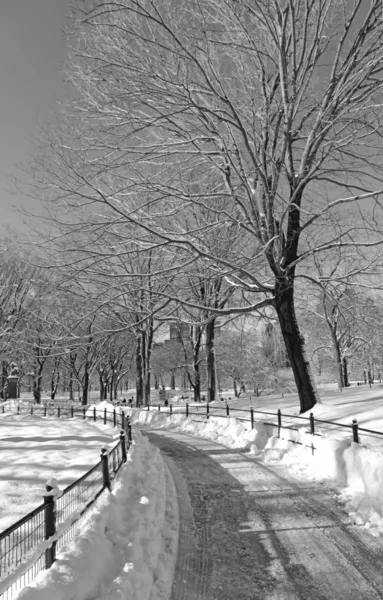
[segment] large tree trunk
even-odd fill
[[[338,387],[341,391],[344,386],[344,376],[342,364],[342,360],[341,353],[338,340],[335,331],[331,330],[331,335],[333,346],[335,363],[336,365]]]
[[[7,361],[3,360],[2,361],[1,386],[0,395],[1,398],[5,399],[6,394],[6,390],[8,373],[8,365]]]
[[[150,370],[145,371],[144,384],[144,396],[145,406],[146,406],[150,405],[151,389],[151,374]]]
[[[173,369],[171,372],[171,381],[170,386],[171,390],[175,390],[176,385],[175,384],[175,372]]]
[[[89,374],[88,367],[86,364],[83,382],[82,397],[82,404],[83,406],[87,405],[88,401],[89,385]]]
[[[141,351],[141,336],[137,334],[136,341],[136,406],[139,406],[143,404],[144,395],[143,382],[142,356]]]
[[[72,401],[74,400],[73,381],[73,375],[72,370],[69,375],[69,400]]]
[[[311,370],[310,364],[306,356],[304,339],[300,332],[296,316],[294,304],[294,298],[293,283],[291,280],[287,282],[277,282],[275,289],[275,306],[287,352],[293,372],[297,388],[300,404],[300,413],[303,413],[311,409],[318,401],[318,397]]]
[[[146,406],[150,405],[151,401],[151,360],[153,341],[154,329],[152,320],[147,323],[147,327],[143,335],[144,337],[144,342],[143,346],[144,350],[144,398]]]
[[[55,382],[55,371],[52,371],[51,380],[51,400],[54,400],[55,398],[56,393]]]
[[[207,401],[210,402],[216,400],[216,379],[215,356],[215,349],[214,345],[215,333],[215,319],[214,319],[206,324],[206,343],[205,341],[206,348],[207,374]]]
[[[348,374],[348,365],[347,358],[345,357],[343,357],[343,379],[345,388],[350,386]]]
[[[201,385],[199,367],[199,362],[195,362],[193,367],[194,373],[194,381],[189,383],[192,383],[192,386],[194,394],[194,401],[196,402],[200,402],[201,400]]]
[[[43,376],[43,366],[39,365],[35,378],[34,383],[33,389],[34,401],[39,404],[41,403],[42,380]]]
[[[60,371],[58,366],[56,365],[52,373],[51,384],[51,399],[54,400],[58,390],[60,381]]]
[[[110,403],[113,403],[113,396],[114,390],[116,383],[117,376],[115,370],[115,369],[113,366],[111,376],[109,392],[109,397]]]

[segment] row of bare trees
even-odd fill
[[[37,267],[38,258],[26,254],[21,243],[2,247],[8,262],[3,261],[2,283],[2,389],[4,389],[12,364],[17,364],[23,389],[30,389],[38,403],[44,390],[52,399],[61,393],[88,403],[90,387],[99,390],[99,397],[114,399],[128,381],[135,382],[137,403],[150,404],[152,386],[175,388],[175,377],[184,391],[189,388],[197,402],[204,394],[207,400],[215,399],[222,388],[232,387],[235,397],[245,391],[255,394],[291,391],[290,362],[275,319],[255,316],[211,317],[208,307],[229,302],[235,307],[237,291],[229,286],[223,296],[215,278],[210,283],[200,274],[200,279],[190,279],[190,272],[171,279],[172,293],[183,293],[183,297],[206,303],[202,313],[193,306],[175,306],[172,320],[170,337],[168,317],[156,318],[150,306],[144,307],[145,297],[141,283],[136,291],[129,288],[135,299],[133,304],[127,303],[125,286],[119,286],[118,302],[106,296],[107,286],[84,292],[70,271],[69,288],[60,269],[56,270],[51,263]],[[307,288],[304,297],[310,300],[299,307],[299,319],[307,340],[308,351],[319,378],[327,374],[326,382],[337,375],[340,388],[348,384],[349,375],[360,380],[364,370],[379,373],[382,353],[380,334],[383,318],[378,297],[367,294],[344,280],[337,283],[333,280],[313,289],[311,295]],[[142,268],[142,255],[138,267]]]

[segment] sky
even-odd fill
[[[27,162],[32,150],[31,138],[38,133],[38,123],[47,120],[57,104],[57,99],[65,95],[65,86],[61,68],[66,55],[66,46],[62,31],[66,23],[66,16],[69,12],[70,0],[0,0],[0,227],[9,227],[24,228],[20,217],[11,206],[21,207],[24,203],[29,207],[31,201],[11,192],[12,184],[9,178],[17,174],[16,164]]]

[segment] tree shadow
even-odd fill
[[[382,543],[374,540],[364,544],[361,530],[349,523],[347,516],[334,502],[328,491],[320,484],[300,485],[277,469],[235,450],[223,448],[207,440],[173,432],[142,432],[160,449],[165,459],[176,465],[186,483],[192,512],[194,531],[194,565],[196,577],[201,566],[201,553],[206,571],[207,597],[246,599],[283,597],[306,600],[315,600],[336,597],[340,582],[351,598],[357,598],[351,580],[356,570],[360,581],[365,579],[364,573],[383,588],[383,581],[379,565],[383,559]],[[226,462],[225,457],[238,457],[239,467],[236,471],[235,462],[225,469],[219,462]],[[321,564],[325,564],[334,577],[324,581]],[[356,560],[351,559],[356,547],[362,551]]]

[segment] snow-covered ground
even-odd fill
[[[346,425],[348,427],[344,429],[328,424],[318,424],[316,429],[324,431],[330,436],[341,437],[350,437],[352,420],[356,418],[361,428],[372,429],[382,432],[381,436],[371,435],[361,432],[360,437],[363,444],[383,446],[383,384],[376,383],[371,388],[367,385],[359,386],[354,385],[340,392],[334,383],[319,387],[321,401],[312,409],[315,419],[324,420]],[[219,411],[225,415],[225,407],[227,402],[232,411],[230,415],[249,418],[249,408],[253,408],[257,419],[268,419],[276,421],[278,408],[283,414],[299,416],[299,402],[296,394],[289,394],[282,397],[276,394],[257,397],[248,394],[244,397],[236,398],[229,392],[224,392],[224,402],[217,401],[210,404],[210,414],[214,415]],[[205,404],[195,404],[190,400],[189,405],[192,412],[205,412]],[[173,411],[185,412],[185,401],[179,400],[173,405]],[[262,416],[256,411],[265,411],[273,414],[270,416]],[[241,408],[244,412],[236,413]],[[284,417],[283,422],[289,421]],[[304,415],[308,419],[308,413]]]
[[[32,583],[17,595],[17,600],[123,600],[164,600],[169,597],[174,571],[178,533],[178,508],[173,483],[158,452],[136,431],[135,440],[128,457],[128,462],[122,468],[111,493],[105,491],[79,529],[76,537],[61,550],[56,561],[49,571],[42,571]]]
[[[53,476],[62,490],[99,462],[101,448],[117,443],[118,431],[110,427],[102,431],[91,422],[77,419],[61,419],[6,413],[0,416],[0,531],[2,531],[43,502],[46,481]]]
[[[27,600],[85,600],[91,598],[95,600],[165,600],[170,589],[174,569],[177,541],[178,515],[174,487],[160,455],[138,432],[138,427],[174,429],[217,441],[231,448],[236,448],[270,464],[284,464],[294,477],[327,481],[338,488],[340,501],[346,506],[352,520],[369,529],[374,536],[383,533],[383,446],[379,448],[380,439],[372,438],[372,445],[365,445],[371,439],[361,436],[363,444],[352,444],[351,430],[332,429],[314,437],[307,433],[307,424],[302,424],[298,431],[284,429],[278,439],[276,429],[262,423],[256,413],[254,430],[246,422],[211,416],[208,421],[202,416],[205,409],[201,406],[198,411],[202,417],[185,418],[180,404],[171,417],[164,407],[148,411],[128,410],[132,420],[135,443],[128,462],[122,469],[111,494],[105,493],[82,525],[78,535],[59,553],[57,561],[49,571],[42,572],[33,583],[19,594],[18,599]],[[383,430],[383,391],[381,387],[371,389],[365,387],[351,389],[340,394],[333,391],[322,395],[324,402],[313,409],[316,417],[347,424],[355,417],[364,427]],[[8,429],[7,436],[15,433],[14,422],[21,428],[13,437],[20,439],[23,428],[24,438],[40,438],[43,445],[47,434],[54,437],[52,427],[57,426],[57,437],[72,435],[82,437],[84,431],[92,431],[94,436],[112,436],[117,433],[109,426],[73,419],[59,420],[25,417],[0,416],[0,425]],[[38,439],[21,461],[17,440],[7,455],[7,466],[0,455],[0,467],[5,469],[13,462],[14,468],[3,473],[14,478],[23,471],[31,483],[31,457],[36,451],[36,463],[46,460],[38,452]],[[59,481],[60,487],[67,484],[78,466],[85,463],[72,448],[64,472],[61,450],[60,461],[46,469],[37,486],[39,504],[46,477],[54,475]],[[267,398],[250,401],[254,409],[276,412],[277,408],[288,414],[298,414],[296,399]],[[250,400],[228,402],[232,408],[249,408]],[[8,517],[12,522],[21,515],[13,513],[12,501],[8,497]],[[101,443],[97,440],[91,464],[97,461]],[[105,407],[112,408],[108,403],[102,403],[96,406],[101,415]],[[214,408],[225,404],[218,402],[210,406],[213,416]],[[321,427],[318,423],[315,430],[320,433]]]
[[[269,463],[283,463],[295,477],[327,481],[336,485],[339,490],[339,500],[343,502],[353,521],[370,529],[373,535],[383,534],[383,436],[360,434],[360,444],[353,443],[351,430],[317,422],[315,428],[317,435],[313,436],[308,433],[308,422],[295,420],[294,425],[298,430],[282,429],[280,439],[277,435],[277,428],[265,425],[263,421],[277,422],[276,412],[279,407],[283,414],[298,415],[296,398],[265,398],[250,401],[246,399],[229,402],[231,408],[243,408],[246,413],[233,411],[229,414],[248,418],[250,404],[256,410],[274,413],[275,417],[255,413],[255,426],[252,431],[248,422],[214,416],[222,403],[217,402],[210,405],[210,419],[202,418],[206,410],[205,406],[190,405],[191,416],[186,420],[183,407],[177,405],[171,417],[167,408],[161,406],[161,411],[153,407],[151,411],[130,410],[133,425],[172,428],[214,440],[232,448],[238,448]],[[354,418],[365,428],[383,431],[383,387],[369,389],[364,386],[345,391],[341,393],[331,390],[326,394],[322,394],[322,403],[314,407],[313,412],[316,418],[349,425]],[[281,423],[291,423],[288,418],[283,418]],[[225,414],[225,408],[221,406],[221,413]]]

